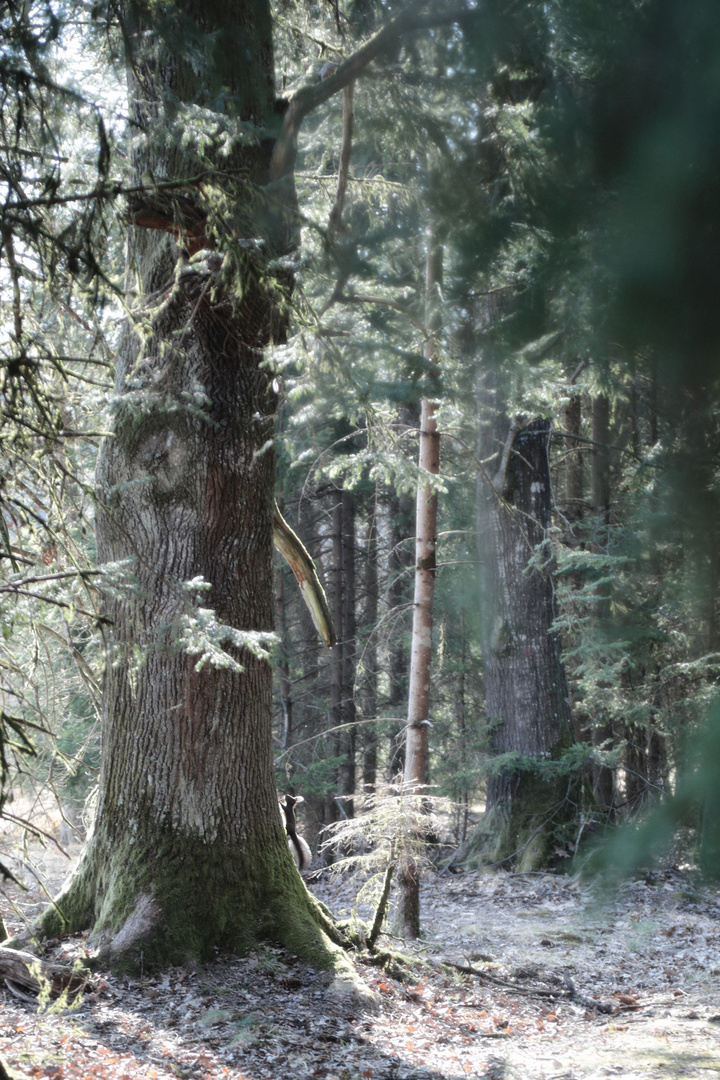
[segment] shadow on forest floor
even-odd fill
[[[36,1002],[0,991],[0,1052],[21,1076],[166,1080],[179,1077],[272,1080],[292,1074],[293,1080],[468,1080],[592,1080],[615,1075],[631,1080],[720,1077],[720,892],[697,885],[691,875],[668,869],[626,883],[612,903],[598,904],[589,888],[562,876],[495,874],[428,877],[423,885],[422,906],[426,936],[416,952],[429,963],[408,982],[400,983],[371,967],[358,970],[377,996],[377,1008],[367,1012],[352,999],[328,995],[328,978],[269,945],[247,958],[222,958],[195,971],[175,969],[160,977],[137,980],[101,978],[73,1011],[38,1013]],[[33,917],[45,901],[38,881],[28,872],[29,892],[7,888],[0,907],[11,931],[21,930],[23,916]],[[59,851],[33,846],[30,854],[53,892],[71,864]],[[339,915],[349,908],[355,891],[349,883],[326,881],[311,887]],[[83,956],[84,939],[74,937],[58,944],[53,956]],[[482,974],[467,975],[438,968],[440,960],[471,967]],[[612,1014],[599,1013],[586,1004],[596,999],[613,1008]],[[578,992],[573,1000],[568,994],[569,978]]]

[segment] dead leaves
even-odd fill
[[[612,910],[591,908],[586,892],[552,875],[465,875],[427,880],[423,892],[423,918],[431,936],[424,944],[435,958],[416,981],[399,983],[378,968],[362,970],[379,1000],[377,1014],[364,1014],[361,1008],[329,1004],[326,979],[281,950],[267,949],[243,960],[219,960],[198,972],[176,971],[138,982],[95,978],[95,990],[76,1014],[39,1017],[32,1005],[0,993],[0,1050],[19,1075],[60,1080],[269,1080],[289,1074],[301,1080],[359,1077],[374,1080],[396,1077],[432,1078],[493,1076],[494,1062],[508,1062],[507,1075],[546,1076],[537,1063],[546,1060],[551,1075],[583,1075],[584,1060],[617,1060],[619,1047],[629,1070],[637,1034],[661,1047],[681,1046],[690,1029],[701,1048],[715,1044],[720,1017],[720,993],[704,974],[720,969],[717,895],[685,905],[682,890],[631,883]],[[450,958],[475,971],[439,971],[439,956]],[[586,1002],[606,1001],[613,1014],[603,1016]]]

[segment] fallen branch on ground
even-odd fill
[[[39,995],[44,983],[49,984],[51,995],[58,996],[67,990],[71,993],[75,993],[87,987],[90,979],[87,974],[63,965],[43,961],[31,953],[6,947],[0,947],[0,978]]]
[[[616,1006],[611,1003],[602,1001],[584,996],[578,992],[572,980],[565,975],[564,979],[565,989],[552,990],[542,987],[521,986],[516,983],[470,966],[445,961],[442,966],[449,967],[462,973],[478,977],[488,982],[521,995],[562,999],[576,1002],[587,1008],[602,1013],[609,1014],[616,1011]]]

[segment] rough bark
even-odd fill
[[[577,441],[568,440],[565,452],[566,456],[565,473],[565,515],[570,522],[578,521],[583,515],[583,457],[581,444]],[[565,429],[568,434],[579,437],[581,433],[582,405],[582,399],[580,394],[575,393],[571,397],[565,409]]]
[[[487,463],[478,487],[478,545],[482,571],[482,640],[487,710],[494,753],[518,755],[518,764],[501,768],[488,778],[486,822],[470,844],[494,861],[515,860],[524,870],[548,863],[554,826],[575,811],[568,799],[568,780],[546,768],[572,740],[571,712],[559,641],[552,629],[555,607],[551,560],[538,546],[546,540],[551,511],[549,460],[550,420],[538,419],[520,428],[486,403],[486,420],[480,442],[479,458]]]
[[[128,281],[133,315],[118,362],[113,433],[103,446],[98,466],[97,546],[100,563],[132,562],[135,587],[108,592],[105,615],[110,631],[103,706],[103,755],[95,829],[78,870],[40,924],[46,933],[92,926],[94,943],[116,969],[154,968],[212,956],[217,949],[245,951],[267,935],[327,966],[332,957],[319,930],[320,916],[296,873],[282,833],[273,776],[270,665],[230,631],[267,633],[273,629],[272,547],[274,468],[273,433],[274,395],[262,353],[269,341],[281,339],[291,281],[287,271],[273,271],[271,262],[293,248],[296,227],[266,190],[271,146],[244,142],[224,163],[230,209],[222,220],[194,186],[170,208],[174,226],[131,229]],[[203,6],[182,0],[175,32],[192,24],[212,51],[211,68],[225,95],[228,116],[268,132],[274,118],[270,6],[256,0],[218,0]],[[193,171],[193,152],[162,142],[178,101],[207,106],[202,78],[154,25],[151,8],[134,5],[126,11],[130,53],[132,112],[145,141],[136,161],[139,172],[180,178]],[[201,630],[206,644],[192,643]]]

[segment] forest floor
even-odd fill
[[[0,991],[0,1053],[18,1077],[133,1080],[228,1078],[232,1080],[362,1080],[511,1080],[573,1080],[720,1077],[720,891],[701,885],[689,871],[659,869],[624,884],[612,900],[599,901],[593,887],[563,875],[498,873],[427,876],[422,889],[423,940],[415,951],[419,962],[402,982],[374,967],[358,965],[359,976],[373,990],[375,1005],[330,990],[327,977],[270,945],[243,959],[222,957],[196,970],[175,969],[153,979],[98,977],[72,1008],[44,1008],[11,986]],[[52,846],[33,845],[21,855],[28,892],[5,886],[0,909],[13,934],[46,903],[41,883],[55,891],[80,849],[74,844],[69,859]],[[347,915],[355,892],[350,883],[329,880],[310,885],[338,916]],[[48,957],[67,960],[84,954],[82,937],[57,942]],[[476,970],[474,975],[440,965],[449,963]],[[381,947],[407,949],[400,943],[386,938]]]

